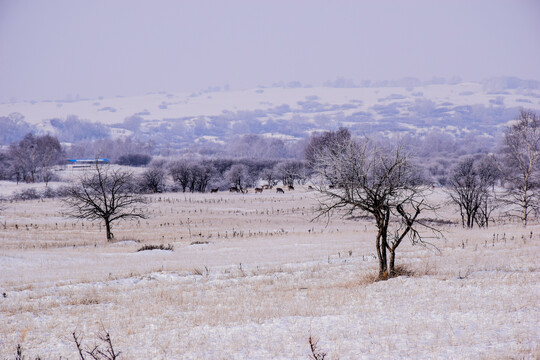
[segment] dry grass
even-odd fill
[[[137,252],[144,251],[158,250],[173,251],[174,249],[172,245],[170,244],[165,245],[161,244],[157,245],[151,244],[147,244],[137,249]]]
[[[540,226],[536,225],[524,229],[513,223],[501,224],[487,230],[466,231],[455,225],[443,225],[447,239],[437,242],[438,251],[404,244],[397,250],[398,277],[381,282],[374,281],[377,275],[373,225],[367,221],[337,220],[328,225],[308,222],[315,202],[308,193],[297,191],[285,194],[162,194],[152,197],[152,216],[148,221],[119,223],[114,232],[121,241],[107,243],[97,224],[69,222],[57,215],[58,203],[52,200],[19,203],[5,210],[6,229],[0,235],[0,292],[7,294],[0,299],[0,357],[11,356],[18,343],[22,344],[28,357],[46,353],[75,359],[76,354],[70,334],[75,330],[92,338],[104,326],[114,335],[116,348],[122,351],[122,358],[305,358],[311,353],[306,341],[312,328],[328,358],[358,358],[359,353],[368,358],[533,358],[539,354],[536,309],[540,299],[538,262]],[[147,245],[164,246],[171,243],[175,252],[152,251],[136,252],[139,247]],[[451,220],[457,218],[450,210],[441,215]]]

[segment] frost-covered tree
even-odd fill
[[[12,142],[18,141],[31,131],[32,127],[24,120],[24,116],[19,113],[12,113],[7,116],[0,116],[0,145],[6,145]]]
[[[62,142],[67,142],[72,143],[83,140],[100,139],[109,137],[110,129],[106,126],[98,123],[80,119],[74,115],[70,115],[64,120],[56,118],[49,121],[51,125]]]
[[[305,161],[295,160],[289,160],[276,164],[273,171],[281,180],[284,185],[294,186],[296,182],[302,182],[307,179],[308,175],[307,165]]]
[[[166,172],[164,168],[157,166],[152,166],[145,170],[140,176],[139,183],[142,191],[147,191],[153,193],[157,193],[163,191],[166,176]]]
[[[472,228],[476,222],[479,227],[488,226],[491,218],[491,214],[497,206],[494,189],[493,188],[498,176],[497,170],[490,158],[487,156],[475,161],[474,157],[466,157],[456,164],[452,169],[447,185],[448,193],[452,202],[459,207],[463,227]]]
[[[324,152],[330,152],[334,149],[336,149],[347,143],[351,141],[351,134],[349,130],[345,128],[341,128],[336,131],[331,131],[320,134],[316,134],[311,137],[304,150],[304,155],[306,160],[309,164],[313,164],[316,160],[316,156]]]
[[[250,184],[252,180],[249,172],[248,167],[242,164],[237,164],[230,166],[232,167],[223,174],[225,178],[229,183],[231,185],[235,187],[240,190],[244,189]]]
[[[379,265],[379,279],[395,276],[395,262],[396,250],[406,237],[414,244],[426,244],[422,230],[429,230],[432,235],[438,235],[437,231],[419,219],[420,212],[432,208],[426,201],[427,187],[422,184],[417,167],[411,163],[409,155],[400,147],[378,145],[367,139],[355,140],[351,139],[338,141],[316,149],[312,155],[315,177],[319,184],[315,186],[320,192],[319,206],[316,218],[332,215],[337,212],[346,215],[352,215],[357,213],[369,215],[375,222],[377,233],[375,241]]]
[[[538,207],[540,183],[540,116],[532,111],[522,110],[514,123],[508,127],[504,136],[502,154],[503,172],[506,180],[510,187],[506,195],[506,200],[517,209],[517,215],[526,227],[530,216]]]
[[[8,150],[8,154],[11,164],[11,172],[17,180],[23,180],[29,182],[44,181],[48,182],[50,174],[49,169],[50,167],[59,163],[63,157],[63,150],[57,138],[50,135],[36,136],[29,132],[26,136],[17,143],[12,143]]]
[[[203,162],[203,163],[195,165],[192,169],[192,175],[194,179],[193,185],[191,189],[192,192],[205,192],[207,188],[209,183],[215,178],[216,172],[214,168],[208,163]]]
[[[217,172],[216,171],[210,162],[204,162],[198,163],[182,159],[171,164],[170,173],[173,179],[181,188],[184,193],[187,190],[193,192],[205,192],[209,184],[215,177]]]
[[[189,187],[190,182],[191,178],[191,168],[189,162],[186,160],[178,160],[180,161],[173,162],[170,167],[169,171],[174,182],[178,184],[181,188],[184,193]]]
[[[273,169],[267,168],[263,170],[262,171],[260,175],[261,179],[266,182],[268,186],[272,186],[276,185],[278,181],[277,182],[278,177],[276,173]]]
[[[10,160],[7,155],[5,151],[0,151],[0,180],[9,179],[10,175]]]

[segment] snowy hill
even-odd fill
[[[493,79],[482,83],[431,84],[399,86],[340,87],[280,87],[260,88],[238,91],[207,91],[195,93],[154,93],[141,96],[89,99],[73,101],[52,101],[0,104],[0,117],[14,119],[28,124],[39,131],[57,134],[63,141],[77,141],[77,136],[71,139],[62,139],[62,131],[67,134],[73,122],[84,127],[87,122],[102,124],[99,131],[95,127],[81,130],[83,134],[91,135],[97,131],[96,138],[108,132],[114,137],[133,134],[142,139],[151,139],[159,143],[165,142],[178,146],[203,142],[220,142],[239,134],[260,134],[288,139],[306,137],[313,131],[334,129],[345,125],[354,133],[368,134],[376,132],[390,136],[397,134],[421,135],[435,129],[460,137],[470,133],[492,136],[498,133],[503,125],[515,117],[520,107],[540,110],[540,87],[537,81],[504,81]],[[72,119],[70,126],[65,119]],[[0,126],[7,127],[5,120]]]

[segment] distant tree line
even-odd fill
[[[27,133],[0,151],[0,179],[21,182],[48,182],[55,179],[54,166],[65,163],[67,158],[89,158],[106,157],[121,165],[145,167],[144,171],[133,179],[137,191],[144,192],[179,191],[184,192],[205,192],[215,189],[236,188],[240,190],[262,184],[273,186],[280,182],[286,186],[313,180],[313,173],[322,152],[328,157],[335,156],[353,137],[349,129],[341,128],[334,131],[315,133],[307,139],[287,142],[258,135],[236,136],[226,147],[227,151],[223,153],[209,152],[205,154],[191,152],[169,157],[154,157],[154,142],[130,138],[84,140],[64,147],[57,136]],[[464,227],[487,227],[493,220],[494,210],[502,206],[509,206],[511,215],[516,216],[525,224],[540,211],[538,204],[540,189],[540,120],[538,114],[524,109],[499,138],[471,135],[460,139],[436,129],[416,138],[409,135],[396,138],[374,136],[369,139],[374,143],[398,143],[411,157],[423,183],[434,186],[443,186],[459,211]],[[54,123],[69,129],[84,123],[74,117]],[[4,124],[21,125],[22,118],[15,114],[0,119]],[[3,134],[9,138],[20,134],[11,127]],[[331,176],[325,176],[333,187],[343,186]]]
[[[274,186],[280,181],[285,185],[293,186],[298,183],[304,183],[308,180],[310,173],[306,162],[302,160],[264,160],[242,159],[207,159],[197,160],[179,159],[170,161],[160,160],[152,162],[148,168],[144,171],[139,179],[139,188],[145,192],[159,192],[167,190],[185,192],[206,192],[212,189],[225,190],[232,187],[241,190],[245,190],[249,187],[253,187],[260,182],[269,186]],[[168,185],[172,180],[172,185]]]

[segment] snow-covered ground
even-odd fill
[[[332,359],[532,359],[540,358],[540,274],[537,263],[540,250],[540,225],[534,224],[524,229],[518,223],[502,222],[488,229],[466,231],[456,224],[443,226],[446,240],[436,240],[437,250],[402,244],[396,261],[414,274],[381,282],[373,282],[377,267],[374,250],[374,225],[367,221],[336,219],[328,224],[310,222],[315,204],[314,193],[301,189],[281,194],[266,191],[262,194],[160,194],[152,197],[150,219],[120,223],[114,229],[116,242],[107,244],[100,225],[61,218],[57,199],[10,203],[0,215],[0,358],[13,357],[18,343],[29,359],[39,354],[45,359],[78,358],[71,333],[83,334],[83,346],[93,345],[102,326],[108,330],[121,359],[309,359],[309,334],[319,339],[319,347]],[[174,251],[135,251],[144,244],[173,244]],[[438,215],[457,221],[453,208],[447,207]],[[437,193],[431,201],[442,202],[442,195]]]

